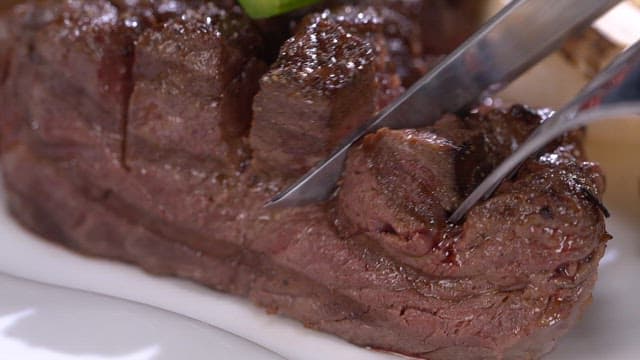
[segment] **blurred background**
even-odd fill
[[[0,9],[5,9],[21,1],[22,0],[1,0],[0,3]]]

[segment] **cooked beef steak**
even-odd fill
[[[260,89],[254,101],[254,119],[250,139],[254,151],[253,166],[265,172],[293,176],[300,175],[324,157],[347,135],[354,131],[402,91],[400,80],[389,64],[389,47],[384,33],[385,19],[374,8],[343,7],[338,9],[308,16],[299,26],[300,30],[283,45],[278,59],[260,82]]]
[[[179,17],[171,18],[161,25],[144,30],[136,43],[133,76],[134,89],[132,94],[128,121],[127,159],[154,158],[161,162],[180,153],[194,157],[200,162],[214,162],[213,167],[237,169],[248,155],[242,144],[242,138],[249,129],[251,117],[251,101],[258,88],[257,80],[267,67],[257,57],[261,49],[261,39],[257,30],[246,16],[238,8],[224,9],[210,2],[195,9],[188,9]]]
[[[600,197],[604,186],[599,167],[585,160],[580,150],[580,134],[572,134],[551,145],[538,157],[530,159],[514,178],[504,183],[494,197],[474,207],[462,225],[446,225],[446,216],[477,181],[542,121],[539,115],[519,105],[507,110],[481,108],[463,117],[447,115],[434,126],[422,129],[382,130],[363,139],[351,150],[337,195],[327,203],[292,209],[264,210],[263,203],[326,152],[348,131],[378,110],[383,78],[400,78],[380,59],[393,58],[391,39],[399,33],[388,32],[381,8],[340,7],[306,17],[283,47],[278,60],[265,72],[261,32],[230,2],[65,0],[22,4],[0,25],[0,49],[11,49],[2,65],[7,70],[0,91],[3,98],[1,163],[11,211],[26,227],[80,252],[136,263],[154,273],[189,278],[216,289],[247,297],[272,312],[298,319],[310,327],[333,333],[357,344],[430,359],[533,359],[547,353],[588,304],[607,237],[602,214],[587,193]],[[357,23],[358,13],[373,22]]]
[[[419,27],[421,43],[428,54],[445,54],[451,51],[456,47],[469,35],[475,30],[480,19],[474,16],[485,6],[485,1],[452,0],[328,0],[328,6],[349,5],[361,5],[383,7],[398,13],[412,20]]]

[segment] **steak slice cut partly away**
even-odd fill
[[[293,176],[302,174],[325,156],[346,136],[354,131],[403,91],[401,80],[397,74],[394,60],[409,62],[419,54],[413,54],[403,42],[399,45],[401,35],[406,36],[402,41],[411,42],[411,23],[394,12],[384,8],[344,6],[307,16],[298,26],[298,32],[282,46],[278,59],[261,81],[261,88],[254,102],[254,119],[250,139],[254,152],[254,166],[267,172]]]
[[[418,25],[424,53],[433,55],[449,53],[464,41],[478,27],[480,18],[478,15],[487,3],[481,0],[472,1],[464,0],[396,0],[392,1],[384,0],[358,0],[357,3],[386,7],[410,19]],[[336,1],[349,2],[349,0],[333,0]]]
[[[330,152],[343,137],[351,132],[368,119],[378,110],[376,100],[379,89],[376,75],[375,48],[370,42],[355,36],[332,18],[313,15],[301,28],[299,32],[285,43],[276,62],[260,82],[260,89],[254,101],[254,119],[250,139],[253,150],[253,165],[267,173],[280,173],[291,176],[301,175]]]
[[[212,3],[208,3],[193,10],[189,9],[182,16],[171,19],[159,26],[148,29],[137,39],[133,72],[135,86],[131,99],[128,123],[127,159],[152,158],[162,161],[185,152],[203,162],[215,161],[216,168],[229,167],[236,170],[247,155],[242,146],[242,138],[248,130],[251,120],[251,100],[257,89],[257,80],[265,70],[265,65],[256,57],[260,50],[261,39],[256,29],[247,17],[236,6],[229,9],[219,7]]]
[[[378,110],[383,76],[400,78],[380,60],[393,55],[389,32],[375,21],[353,22],[360,17],[343,7],[308,16],[298,27],[297,34],[284,44],[278,60],[264,76],[261,32],[229,1],[53,1],[22,4],[0,23],[0,47],[11,48],[0,89],[7,111],[0,114],[1,146],[0,160],[11,213],[29,229],[78,251],[135,263],[151,272],[188,278],[219,290],[246,297],[273,312],[297,319],[312,328],[332,333],[356,344],[428,359],[534,359],[549,351],[588,305],[607,238],[602,214],[592,198],[601,196],[605,184],[599,168],[582,156],[580,132],[563,137],[530,160],[489,199],[475,206],[461,225],[450,225],[444,220],[471,188],[542,121],[542,116],[519,105],[508,109],[479,108],[464,116],[446,115],[433,126],[421,129],[381,130],[364,138],[350,151],[337,194],[328,203],[290,209],[263,209],[263,204],[298,173],[308,167],[346,132]],[[357,10],[385,23],[379,7]],[[253,125],[249,123],[250,108],[238,105],[253,103]]]

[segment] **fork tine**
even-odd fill
[[[515,170],[523,161],[553,140],[567,131],[583,126],[591,122],[603,119],[633,115],[640,115],[640,41],[636,43],[621,54],[603,71],[590,82],[574,100],[538,127],[524,143],[510,156],[506,159],[490,174],[481,183],[461,204],[447,220],[451,223],[457,223],[461,221],[469,210],[479,201],[488,199],[507,176]]]

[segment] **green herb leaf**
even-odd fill
[[[319,2],[321,0],[238,0],[249,16],[256,19],[272,17],[278,15]]]

